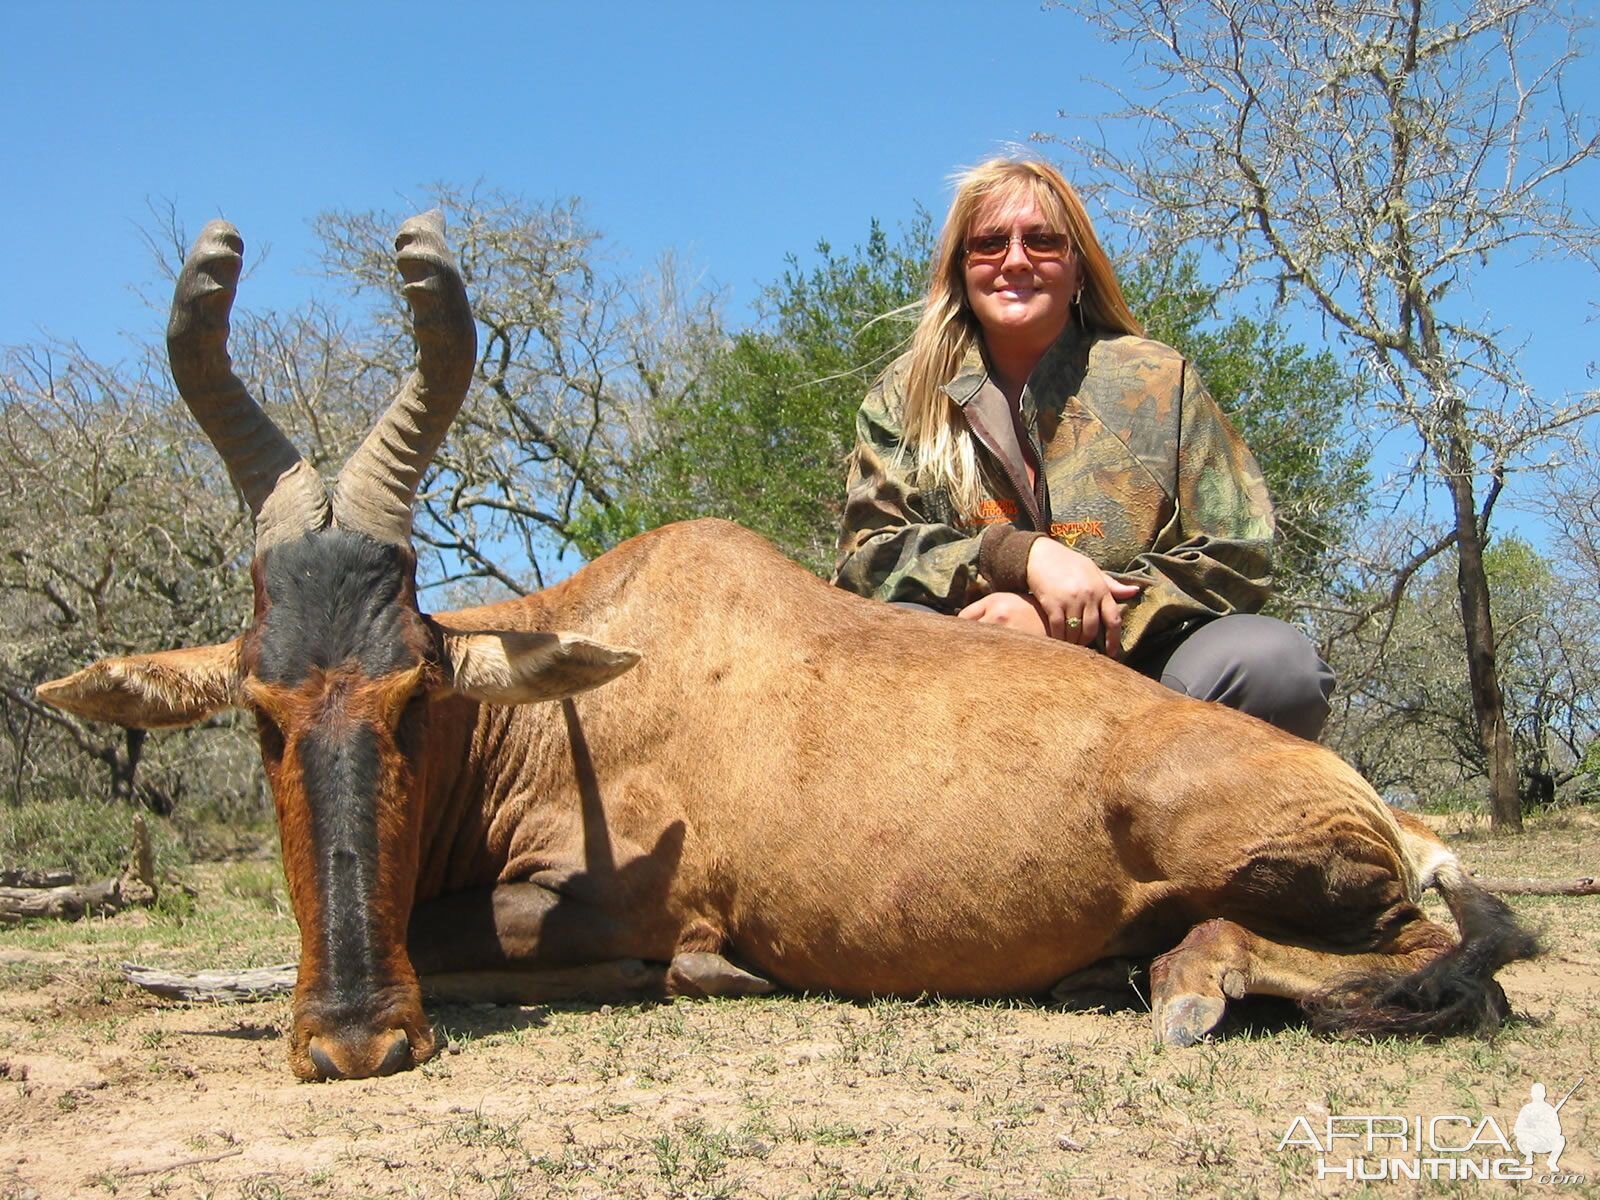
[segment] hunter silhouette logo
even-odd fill
[[[1530,1165],[1535,1154],[1547,1154],[1547,1170],[1554,1171],[1566,1143],[1561,1128],[1559,1112],[1582,1082],[1581,1077],[1554,1106],[1546,1102],[1546,1090],[1543,1083],[1535,1081],[1530,1090],[1530,1099],[1517,1116],[1513,1129],[1516,1146]]]

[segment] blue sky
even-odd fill
[[[0,16],[0,199],[9,286],[0,290],[0,345],[56,336],[75,338],[103,358],[126,352],[121,336],[155,337],[164,319],[137,299],[158,278],[137,227],[152,224],[148,205],[171,203],[190,232],[218,214],[239,224],[259,264],[240,299],[245,307],[288,307],[335,286],[315,277],[309,219],[326,208],[404,208],[429,181],[484,182],[540,202],[578,194],[617,255],[643,266],[670,249],[696,274],[724,290],[736,321],[790,252],[806,252],[822,237],[844,247],[861,241],[874,216],[893,228],[921,204],[942,213],[951,172],[1041,131],[1083,132],[1056,112],[1099,113],[1112,103],[1093,79],[1120,79],[1123,51],[1101,47],[1073,15],[1026,0],[675,4],[389,3],[134,3],[10,0]],[[1585,384],[1584,365],[1597,357],[1593,271],[1540,267],[1486,277],[1478,299],[1534,338],[1524,358],[1534,382],[1550,396]],[[1591,113],[1600,107],[1592,70],[1576,76]]]
[[[0,344],[49,333],[79,337],[98,349],[114,331],[155,329],[128,289],[154,276],[135,226],[149,222],[147,201],[172,201],[190,232],[219,213],[236,222],[253,246],[272,244],[272,257],[241,296],[241,304],[280,305],[313,291],[308,220],[324,208],[400,208],[429,181],[486,182],[539,201],[581,195],[589,218],[629,258],[648,264],[667,248],[729,292],[735,311],[781,272],[784,254],[808,249],[821,237],[853,246],[876,215],[893,227],[920,203],[942,209],[949,172],[1053,123],[1057,107],[1087,105],[1076,18],[1029,3],[581,4],[129,4],[11,1],[0,20],[0,116],[7,184],[0,192],[12,285],[0,292]]]

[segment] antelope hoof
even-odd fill
[[[667,995],[699,998],[767,995],[776,990],[772,982],[738,967],[719,954],[708,952],[682,952],[674,956],[666,978]]]
[[[1134,980],[1142,965],[1137,959],[1108,957],[1063,977],[1050,991],[1052,1001],[1065,1004],[1080,1000],[1086,994],[1136,994],[1137,990]]]
[[[1158,1000],[1153,1013],[1157,1040],[1167,1045],[1178,1047],[1192,1046],[1207,1037],[1221,1021],[1226,1007],[1224,998],[1183,993],[1164,1000]]]

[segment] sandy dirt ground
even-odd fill
[[[1517,900],[1518,911],[1547,937],[1548,955],[1502,975],[1518,1016],[1496,1038],[1427,1044],[1328,1042],[1311,1037],[1279,1007],[1248,1005],[1220,1040],[1184,1051],[1157,1049],[1137,997],[1103,1011],[1064,1011],[1040,1004],[852,1003],[805,997],[638,1006],[433,1007],[451,1049],[421,1069],[383,1080],[317,1085],[296,1083],[285,1066],[286,999],[220,1006],[163,1002],[122,983],[115,967],[122,957],[200,967],[292,958],[292,922],[259,871],[243,890],[220,864],[194,869],[196,896],[187,915],[135,914],[55,930],[0,930],[0,1200],[82,1197],[905,1197],[1474,1195],[1515,1186],[1521,1195],[1600,1196],[1600,898]],[[1491,1143],[1496,1129],[1508,1138],[1535,1081],[1557,1098],[1583,1079],[1559,1115],[1567,1144],[1556,1171],[1516,1185],[1426,1179],[1354,1183],[1341,1170],[1361,1145],[1348,1139],[1330,1154],[1313,1148],[1331,1121],[1362,1115],[1465,1119],[1439,1127],[1438,1144],[1478,1146],[1441,1155],[1452,1169],[1505,1154]],[[1460,851],[1487,873],[1570,875],[1595,866],[1600,822],[1568,818],[1507,846],[1468,832]],[[1369,1171],[1419,1148],[1390,1141],[1364,1161]]]

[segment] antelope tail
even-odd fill
[[[1459,943],[1410,973],[1376,973],[1340,978],[1303,1002],[1314,1030],[1337,1036],[1442,1036],[1454,1034],[1486,1034],[1498,1028],[1510,1014],[1509,1004],[1494,974],[1511,962],[1536,956],[1542,949],[1536,937],[1521,925],[1503,901],[1476,883],[1453,854],[1429,831],[1421,831],[1403,822],[1402,841],[1419,889],[1437,888],[1451,912],[1460,935]]]

